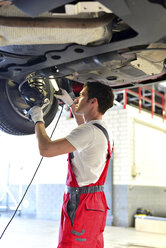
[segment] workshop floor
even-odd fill
[[[12,222],[9,226],[6,232],[0,241],[0,247],[3,248],[57,248],[58,230],[58,223],[53,221],[42,220],[36,219],[30,219],[19,217],[17,216]],[[135,231],[135,228],[112,227],[108,226],[110,227],[106,227],[104,235],[105,239],[105,248],[166,248],[166,235],[162,234],[155,234]],[[0,236],[2,232],[9,219],[5,217],[0,216]]]

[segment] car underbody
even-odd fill
[[[81,1],[72,1],[68,0],[62,1],[17,0],[13,1],[0,1],[0,77],[11,93],[7,94],[12,106],[17,114],[21,115],[22,120],[27,118],[22,111],[30,106],[22,107],[23,101],[20,105],[19,94],[17,87],[34,74],[45,82],[51,77],[59,81],[74,83],[84,83],[88,81],[98,81],[115,89],[120,89],[129,88],[164,80],[166,77],[165,65],[166,61],[166,33],[165,29],[166,17],[165,1],[145,0],[119,0]],[[11,100],[14,90],[17,101]],[[25,134],[35,132],[28,130]],[[23,129],[20,133],[24,133]]]

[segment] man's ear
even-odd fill
[[[91,103],[95,103],[96,102],[96,98],[92,98],[91,101]]]
[[[91,103],[94,104],[94,103],[98,103],[97,98],[93,98],[92,100],[91,98]]]

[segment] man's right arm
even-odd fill
[[[65,138],[60,139],[52,141],[48,135],[47,134],[45,127],[43,116],[43,112],[41,107],[37,106],[33,106],[29,111],[29,114],[31,118],[35,125],[35,132],[37,137],[39,150],[41,155],[45,157],[51,157],[68,153],[72,152],[76,150],[74,146]]]

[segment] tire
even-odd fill
[[[0,130],[1,130],[9,134],[16,135],[25,135],[34,134],[35,132],[34,123],[27,118],[26,114],[30,107],[27,104],[21,95],[18,88],[18,84],[12,81],[4,79],[1,79],[0,82]],[[51,84],[49,82],[47,85],[47,94],[50,101],[50,104],[48,105],[43,109],[45,125],[46,127],[51,123],[55,116],[58,109],[58,102],[56,98],[54,96],[54,90]]]

